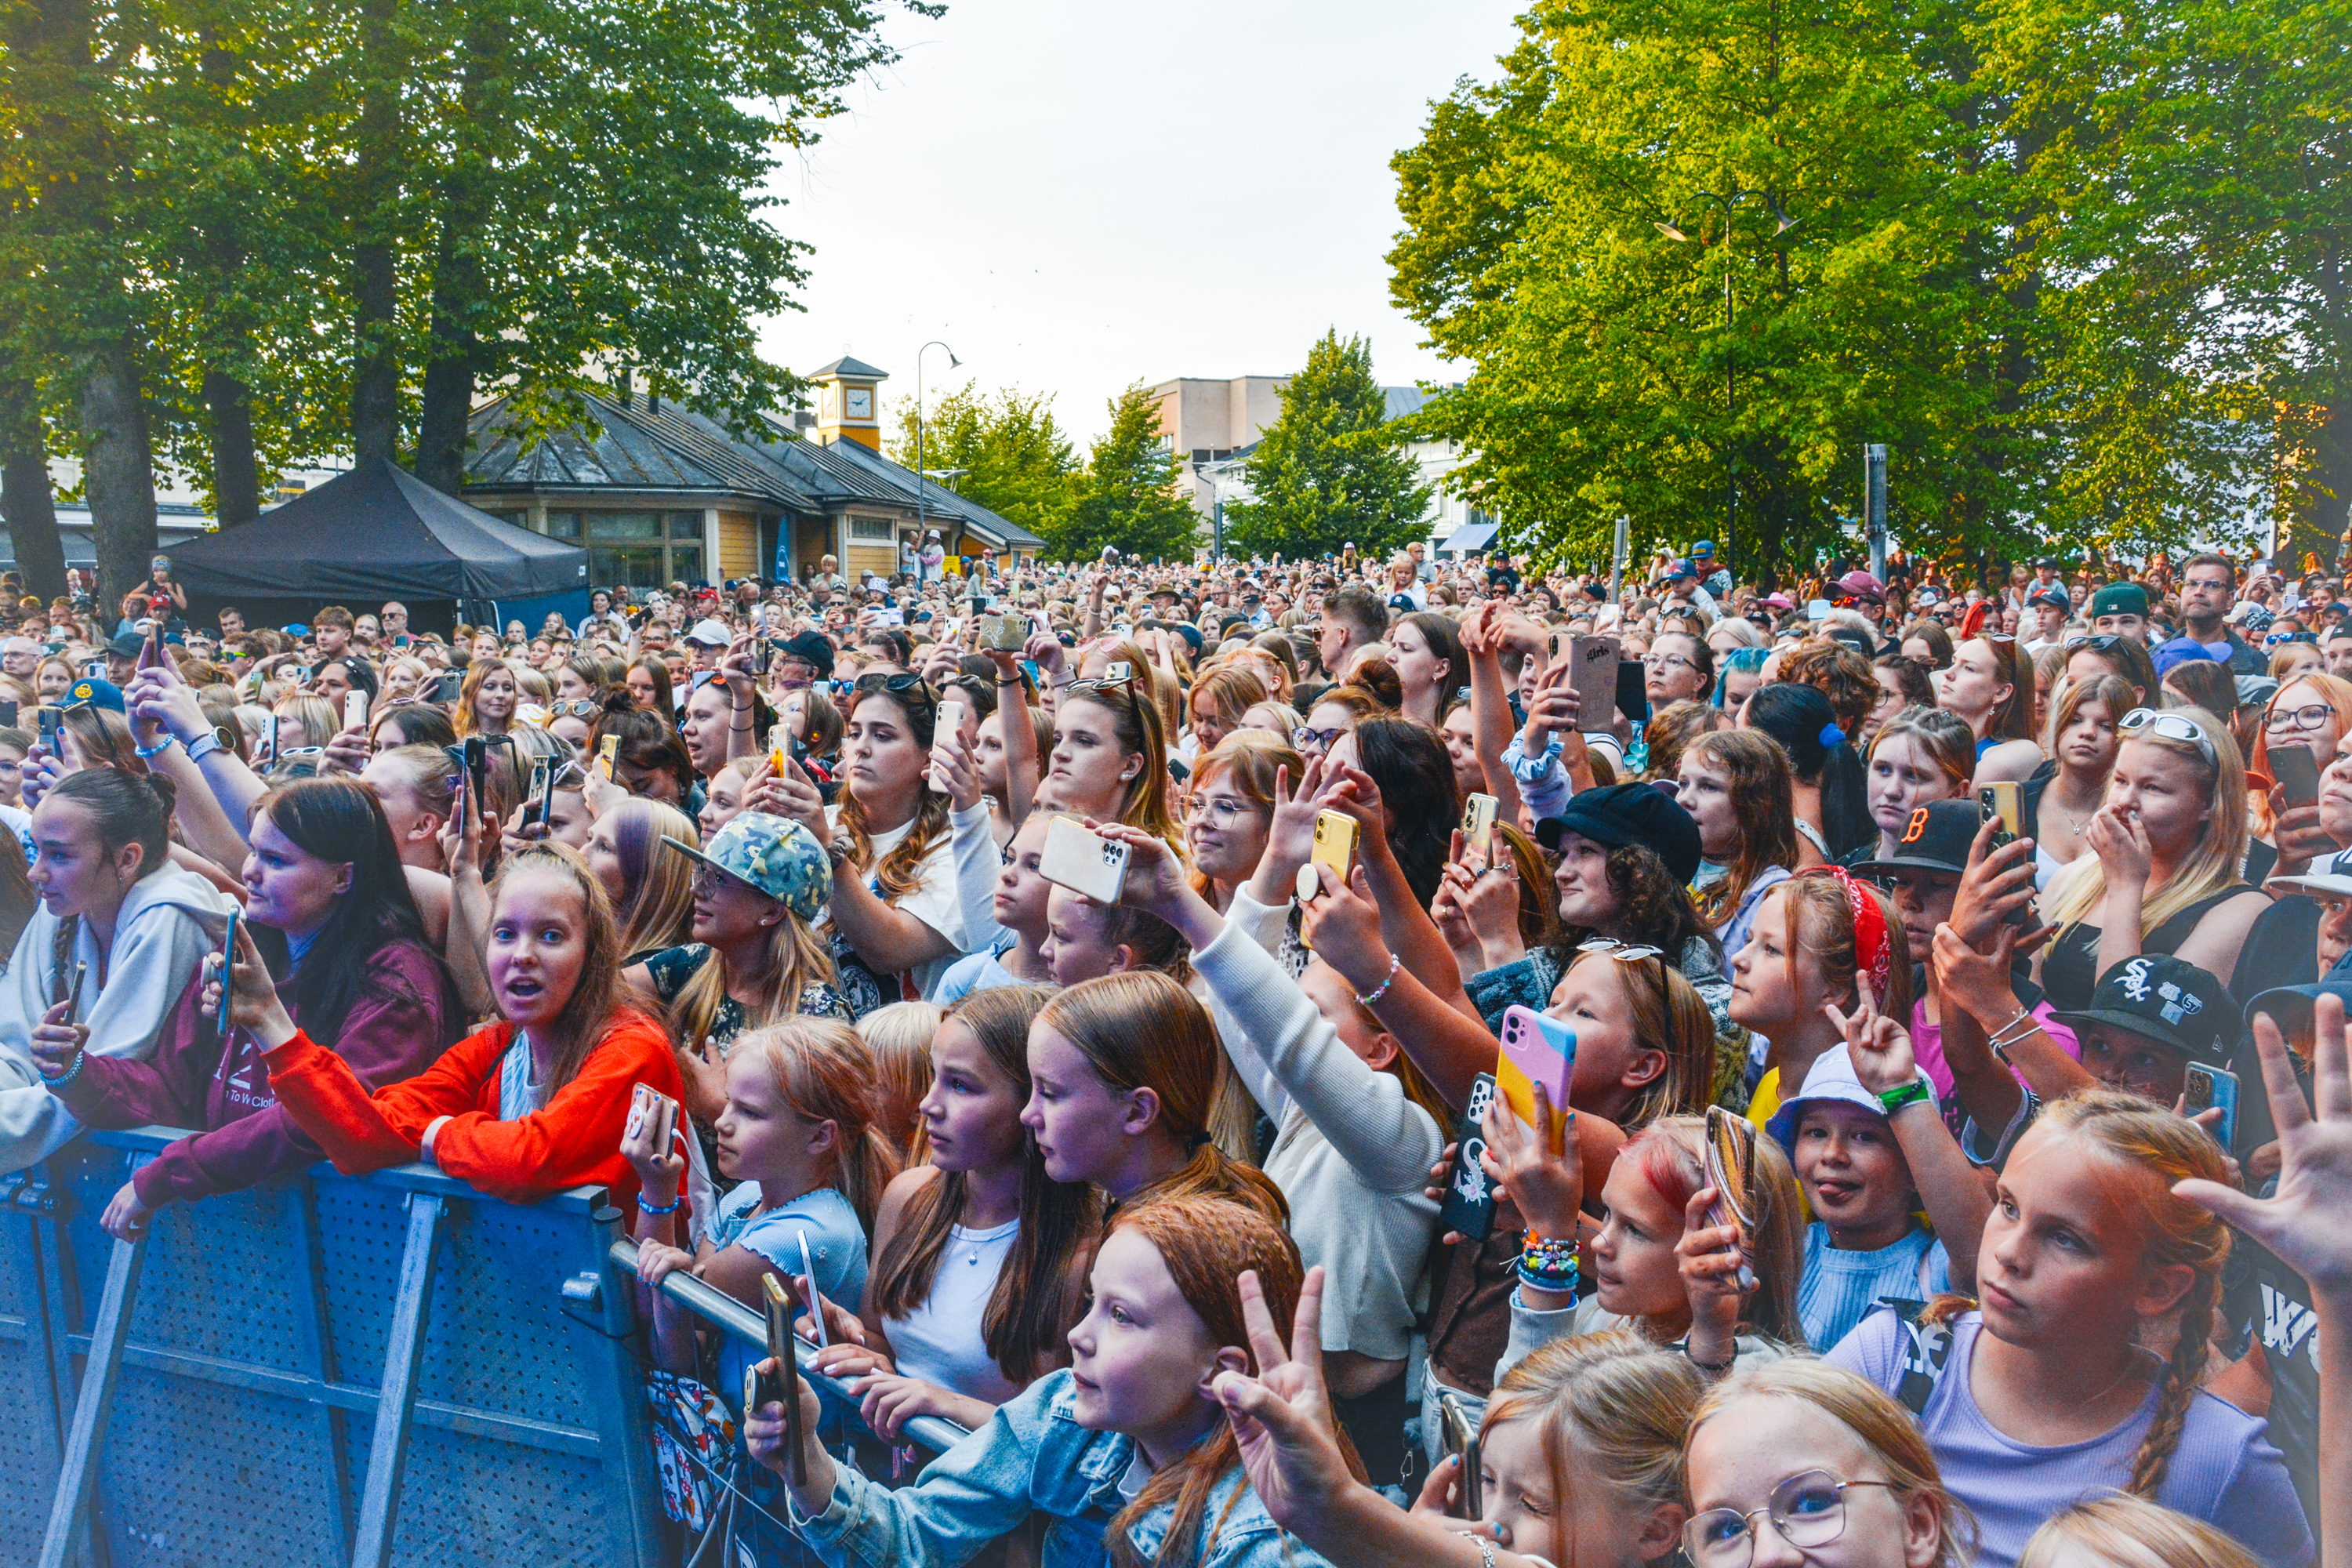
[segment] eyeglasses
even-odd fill
[[[2272,633],[2264,638],[2264,647],[2271,647],[2299,643],[2316,644],[2317,638],[2311,633],[2301,631]]]
[[[1295,744],[1302,753],[1310,752],[1320,753],[1328,752],[1339,737],[1349,732],[1343,726],[1321,730],[1301,726],[1292,730],[1291,737]]]
[[[2208,765],[2219,769],[2218,754],[2211,742],[2194,721],[2179,713],[2138,708],[2126,714],[2117,726],[2122,732],[2131,736],[2143,730],[2152,730],[2157,736],[2196,745]]]
[[[2271,734],[2295,731],[2315,731],[2321,730],[2334,714],[2334,709],[2324,703],[2305,705],[2291,710],[2273,707],[2265,718],[2265,728]]]
[[[2067,639],[2063,646],[2068,654],[2087,647],[2097,653],[2107,653],[2121,646],[2126,639],[2116,633],[2080,636]]]
[[[1853,1487],[1895,1487],[1893,1481],[1840,1481],[1826,1471],[1811,1470],[1789,1478],[1775,1487],[1765,1508],[1745,1513],[1730,1509],[1709,1510],[1692,1518],[1685,1525],[1685,1549],[1695,1568],[1749,1568],[1756,1546],[1755,1519],[1764,1514],[1787,1544],[1804,1551],[1828,1544],[1842,1534],[1845,1522],[1844,1491]]]
[[[1205,817],[1214,817],[1214,826],[1221,829],[1230,829],[1243,817],[1258,814],[1266,808],[1228,796],[1213,799],[1202,798],[1195,801],[1187,812],[1186,820],[1198,822]]]
[[[1688,658],[1676,654],[1654,654],[1643,657],[1642,662],[1645,668],[1654,671],[1664,671],[1677,667],[1694,670],[1697,668]]]

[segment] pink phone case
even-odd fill
[[[1551,1106],[1555,1126],[1564,1128],[1572,1068],[1572,1044],[1566,1053],[1546,1032],[1543,1020],[1529,1008],[1515,1005],[1506,1009],[1496,1074],[1497,1089],[1522,1121],[1531,1127],[1536,1125],[1532,1086],[1541,1084]]]

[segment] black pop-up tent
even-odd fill
[[[322,605],[341,601],[356,611],[372,610],[389,598],[408,603],[417,629],[446,629],[464,603],[468,614],[487,619],[490,601],[512,603],[577,594],[584,615],[590,563],[587,551],[507,523],[427,485],[387,460],[354,468],[237,528],[209,533],[171,551],[173,572],[190,595],[192,619],[206,625],[223,604],[245,610],[248,626],[306,619]]]

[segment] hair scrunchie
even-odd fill
[[[1844,742],[1846,738],[1844,733],[1833,721],[1822,726],[1818,736],[1819,742],[1824,750],[1833,749]]]

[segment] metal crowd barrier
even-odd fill
[[[0,1178],[0,1395],[20,1416],[0,1451],[0,1563],[93,1568],[320,1564],[598,1564],[602,1568],[655,1568],[675,1560],[677,1533],[664,1519],[640,1368],[633,1248],[600,1188],[572,1189],[526,1208],[488,1197],[426,1165],[350,1178],[322,1163],[299,1181],[165,1208],[141,1240],[116,1243],[97,1220],[129,1174],[183,1132],[151,1128],[95,1135],[30,1171]],[[759,1318],[688,1275],[665,1281],[667,1294],[727,1331],[763,1344]],[[963,1434],[950,1423],[910,1423],[915,1441],[941,1447]]]

